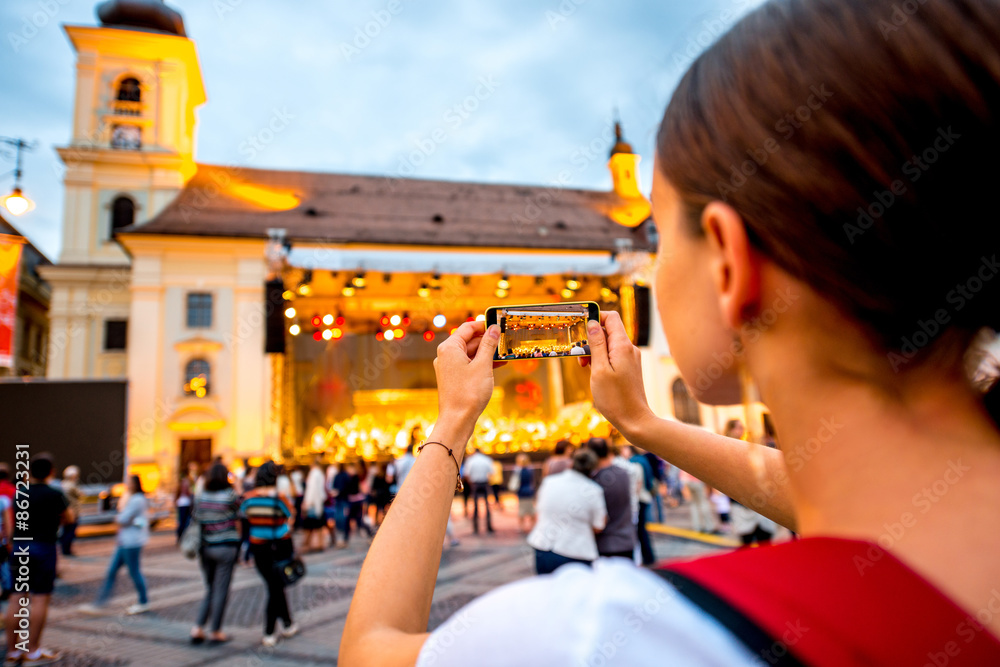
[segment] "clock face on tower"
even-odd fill
[[[141,129],[138,125],[121,124],[117,124],[112,127],[111,147],[119,149],[137,150],[141,148]]]

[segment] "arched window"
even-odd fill
[[[210,364],[204,359],[199,358],[190,360],[185,367],[185,375],[184,394],[188,396],[204,397],[208,395],[210,391]]]
[[[134,223],[135,215],[135,205],[132,199],[126,196],[119,196],[114,199],[111,208],[111,227],[113,233]]]
[[[122,80],[119,84],[117,92],[117,100],[128,102],[141,102],[141,90],[139,82],[135,77],[129,77]]]
[[[672,392],[675,417],[681,422],[698,425],[702,424],[699,405],[689,392],[682,378],[677,378],[672,385]]]

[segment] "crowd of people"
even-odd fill
[[[581,356],[590,354],[590,349],[586,339],[568,344],[552,344],[536,345],[524,348],[510,349],[498,357],[502,360],[512,360],[534,358],[569,356]]]

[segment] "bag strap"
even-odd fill
[[[682,595],[725,628],[749,650],[756,657],[762,658],[767,664],[785,667],[805,667],[803,663],[790,652],[780,649],[781,641],[773,637],[753,621],[722,598],[692,579],[670,569],[654,569],[653,571],[671,585]]]

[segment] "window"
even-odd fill
[[[187,293],[187,328],[210,328],[212,325],[212,293]]]
[[[127,337],[127,320],[105,320],[104,343],[104,350],[108,351],[117,350],[125,350]]]
[[[133,77],[129,77],[122,80],[119,84],[117,95],[117,101],[134,102],[141,102],[141,88],[138,80]]]
[[[690,394],[683,380],[679,378],[674,381],[672,387],[673,401],[675,417],[681,422],[698,425],[702,424],[699,405]]]
[[[204,359],[197,358],[189,361],[185,367],[185,383],[183,389],[185,395],[201,398],[208,395],[210,387],[209,383],[210,377],[210,364]]]
[[[135,215],[135,204],[131,198],[124,196],[118,196],[113,201],[111,207],[111,226],[112,234],[117,231],[134,223]]]

